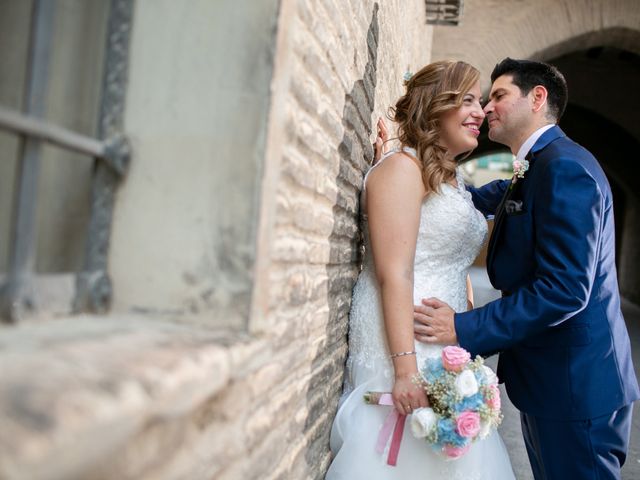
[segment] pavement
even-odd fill
[[[501,386],[504,419],[499,429],[500,433],[509,453],[515,475],[518,480],[533,480],[533,476],[531,471],[522,437],[519,414],[518,410],[511,404],[502,385]],[[640,479],[640,402],[635,402],[632,429],[628,454],[626,462],[622,469],[622,480]],[[629,332],[636,375],[640,378],[640,307],[622,299],[622,309]],[[474,291],[474,299],[476,308],[499,297],[500,293],[491,286],[484,267],[472,267],[470,274]],[[487,359],[487,365],[495,369],[497,364],[497,356],[493,356]]]

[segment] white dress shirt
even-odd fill
[[[526,141],[522,145],[518,151],[516,157],[517,160],[524,160],[526,156],[539,138],[545,132],[549,129],[556,125],[554,124],[548,124],[538,129],[530,135]]]

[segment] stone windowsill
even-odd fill
[[[244,373],[237,366],[251,368],[246,362],[261,345],[261,340],[250,339],[246,333],[216,332],[203,326],[125,315],[104,317],[81,316],[0,328],[0,479],[36,479],[71,478],[109,451],[122,445],[151,419],[180,416],[215,395],[236,376]],[[100,449],[83,448],[82,459],[76,454],[77,446],[90,444],[100,438]]]

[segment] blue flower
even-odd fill
[[[457,446],[463,446],[466,444],[467,440],[459,435],[456,431],[456,427],[455,423],[452,419],[446,418],[441,418],[438,422],[437,426],[438,440],[438,444],[442,445],[447,444],[451,444]]]
[[[445,370],[443,366],[441,358],[427,358],[424,362],[423,367],[421,371],[423,378],[429,383],[433,383],[445,374]]]
[[[467,410],[476,411],[482,406],[483,402],[483,397],[481,392],[480,392],[468,397],[464,397],[461,402],[457,403],[454,407],[454,411],[458,413]]]

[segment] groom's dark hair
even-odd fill
[[[521,91],[523,96],[528,94],[535,86],[540,85],[544,86],[548,93],[547,101],[548,103],[548,112],[557,123],[564,113],[568,99],[568,90],[566,80],[560,71],[555,67],[546,63],[527,60],[520,60],[512,59],[507,57],[496,65],[491,75],[491,81],[493,82],[499,77],[503,75],[511,75],[514,83]]]

